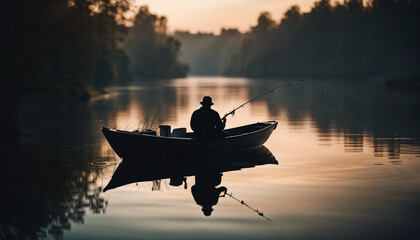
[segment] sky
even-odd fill
[[[193,33],[199,32],[211,32],[216,34],[220,33],[221,27],[230,28],[235,27],[244,32],[248,30],[251,25],[256,25],[257,19],[260,13],[264,11],[270,12],[275,20],[279,22],[286,10],[292,5],[296,4],[300,6],[303,13],[309,11],[315,0],[135,0],[135,5],[139,6],[148,5],[151,12],[158,15],[165,15],[168,19],[168,28],[169,32],[173,32],[177,30],[189,31]]]

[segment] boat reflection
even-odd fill
[[[221,186],[222,180],[223,172],[236,171],[246,168],[251,168],[259,165],[272,164],[279,164],[272,153],[264,146],[233,153],[213,156],[203,156],[199,159],[195,158],[193,159],[184,158],[180,159],[175,156],[171,158],[148,155],[145,155],[136,159],[125,159],[118,167],[114,173],[110,181],[103,191],[107,191],[116,188],[132,183],[153,181],[155,185],[160,185],[159,181],[163,179],[170,179],[170,186],[183,186],[187,190],[187,177],[191,176],[195,176],[195,183],[191,188],[192,195],[196,203],[202,207],[203,215],[210,216],[213,210],[213,206],[217,204],[220,196],[225,196],[227,189],[225,186]],[[160,189],[154,186],[152,190]]]

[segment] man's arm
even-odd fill
[[[224,197],[225,196],[227,192],[227,188],[223,186],[218,188],[217,189],[217,190],[219,193],[219,197]],[[222,192],[223,194],[224,195],[220,195]]]
[[[222,118],[221,120],[223,124],[223,130],[225,128],[226,124],[226,117]]]
[[[215,110],[216,115],[215,113],[215,120],[217,124],[216,123],[216,128],[219,130],[223,130],[225,128],[226,122],[226,118],[220,119],[220,117],[219,112],[218,114]]]

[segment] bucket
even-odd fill
[[[160,135],[161,136],[166,136],[166,137],[170,136],[171,130],[171,126],[167,125],[159,125]]]
[[[177,128],[173,129],[173,131],[171,135],[173,137],[185,137],[186,135],[186,128]]]

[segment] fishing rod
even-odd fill
[[[291,86],[291,84],[299,80],[294,80],[294,81],[287,82],[283,84],[277,86],[255,97],[247,101],[239,106],[228,113],[225,114],[222,119],[224,119],[228,116],[230,115],[234,116],[234,115],[236,111],[237,110],[249,103],[269,93],[271,93],[275,91],[275,90],[288,85],[289,86]],[[303,82],[303,79],[302,79],[299,81]]]

